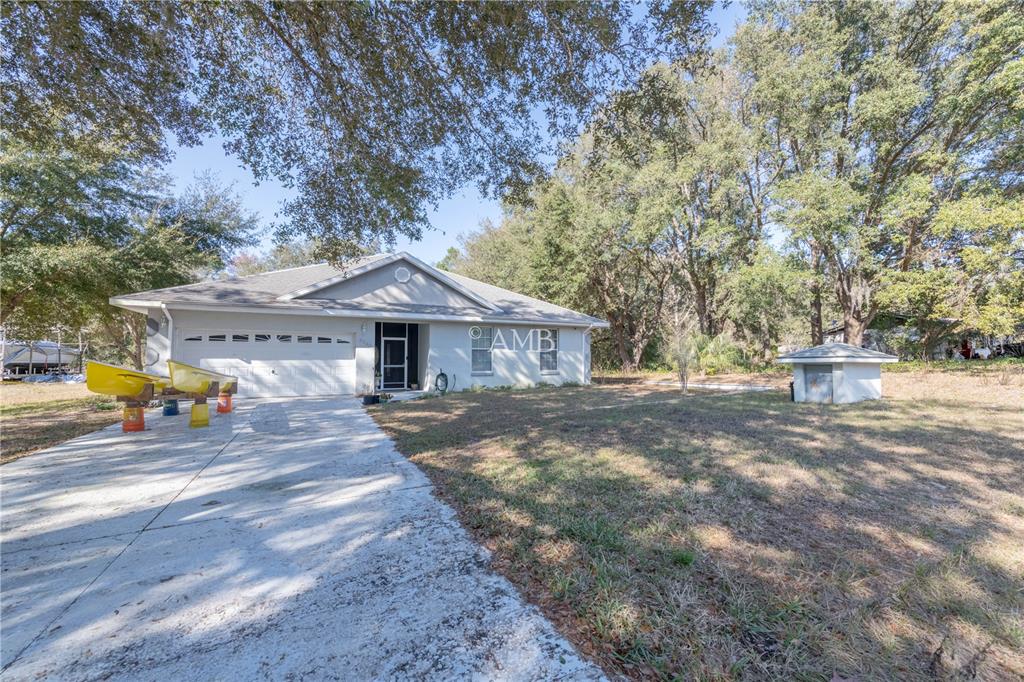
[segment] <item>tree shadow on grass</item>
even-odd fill
[[[1012,405],[965,418],[960,405],[887,401],[847,406],[794,405],[778,394],[719,396],[589,411],[576,409],[592,397],[552,392],[474,395],[408,406],[378,416],[404,453],[422,466],[459,510],[462,521],[499,553],[506,571],[593,655],[613,669],[635,676],[774,678],[850,676],[915,679],[978,675],[998,679],[1024,674],[1020,541],[1024,534],[1024,417]]]

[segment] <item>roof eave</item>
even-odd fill
[[[478,315],[454,315],[375,310],[339,309],[328,306],[299,306],[285,302],[274,304],[195,303],[175,301],[143,301],[113,297],[109,300],[112,305],[137,312],[145,313],[152,308],[159,308],[166,304],[169,309],[216,312],[233,312],[343,317],[373,319],[403,319],[410,320],[484,322],[494,324],[522,324],[545,325],[563,327],[585,327],[606,328],[610,325],[604,321],[593,322],[588,319],[571,320],[542,318],[498,318],[484,314]]]
[[[776,359],[776,364],[829,364],[833,363],[852,364],[881,364],[898,362],[899,358],[893,356],[879,357],[832,356],[823,356],[821,357],[803,357],[791,358],[781,357]]]
[[[120,298],[115,296],[108,299],[108,303],[113,306],[128,310],[134,312],[147,313],[150,308],[158,308],[162,305],[162,301],[152,301],[129,299]]]

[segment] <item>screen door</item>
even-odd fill
[[[392,388],[406,389],[407,373],[407,340],[403,338],[396,338],[382,337],[381,342],[381,388],[385,389]]]

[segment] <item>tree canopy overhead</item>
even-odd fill
[[[628,85],[654,57],[677,59],[694,53],[709,30],[705,19],[711,0],[658,0],[641,8],[630,3],[528,2],[455,3],[451,2],[3,3],[3,119],[14,137],[49,146],[67,136],[94,136],[141,157],[167,157],[169,130],[182,145],[193,145],[216,132],[259,180],[275,177],[298,192],[282,209],[293,230],[322,244],[327,257],[341,258],[370,241],[393,242],[398,234],[416,238],[426,224],[426,208],[472,180],[491,196],[520,194],[541,171],[538,158],[588,116],[603,93]]]

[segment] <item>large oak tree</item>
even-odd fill
[[[950,232],[935,220],[954,204],[981,191],[992,205],[1013,201],[1020,189],[1024,117],[1024,5],[1018,0],[926,2],[755,2],[751,8],[751,18],[736,38],[737,62],[751,84],[751,96],[759,105],[769,137],[788,158],[788,178],[775,197],[783,208],[776,216],[794,235],[820,255],[841,308],[847,343],[860,345],[866,329],[880,309],[878,295],[888,271],[908,272],[935,265],[937,252],[951,257],[985,235],[981,224],[960,223],[955,231],[965,241],[949,244]]]
[[[258,179],[275,177],[298,192],[282,209],[291,233],[314,239],[329,258],[340,259],[368,242],[392,243],[398,235],[419,237],[430,206],[472,180],[490,195],[520,194],[540,172],[540,155],[587,117],[604,92],[629,84],[655,56],[683,57],[701,47],[710,0],[657,0],[640,8],[621,2],[316,2],[138,3],[112,1],[82,3],[5,2],[0,10],[4,37],[2,118],[14,137],[52,146],[70,137],[94,136],[137,156],[166,157],[168,131],[189,146],[216,132]]]

